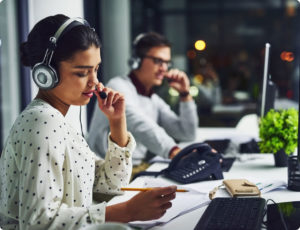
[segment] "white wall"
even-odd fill
[[[83,0],[29,0],[29,25],[31,30],[36,23],[40,20],[48,16],[59,14],[64,14],[70,17],[83,17],[84,13],[83,4]],[[81,131],[79,119],[79,112],[80,106],[71,106],[71,107],[66,117],[69,121],[78,131]],[[82,108],[82,116],[81,116],[83,128],[83,132],[86,133],[87,129],[87,123],[86,108],[84,105]],[[38,90],[32,79],[32,87],[33,91],[32,96],[34,98]]]

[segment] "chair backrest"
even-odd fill
[[[246,134],[253,135],[253,138],[258,138],[259,136],[259,116],[258,118],[257,114],[249,114],[247,115],[246,115],[241,118],[236,126],[236,129]]]

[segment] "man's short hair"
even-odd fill
[[[156,47],[165,47],[163,46],[171,47],[171,44],[169,40],[168,40],[163,36],[155,32],[147,32],[149,33],[144,33],[137,36],[133,43],[133,45],[134,51],[133,49],[134,56],[138,57],[143,58],[151,48]]]

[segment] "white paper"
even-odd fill
[[[156,156],[152,158],[149,162],[150,164],[154,163],[158,163],[156,162],[161,163],[167,163],[167,164],[171,162],[171,159],[167,159],[160,156]]]
[[[286,185],[287,185],[285,181],[275,180],[273,181],[268,181],[260,182],[256,183],[257,188],[258,187],[262,194],[278,189],[286,189]]]
[[[193,188],[189,188],[188,186],[177,186],[178,190],[179,189],[183,188],[190,191],[188,192],[176,192],[176,198],[170,202],[172,202],[172,208],[168,209],[165,215],[160,218],[155,220],[145,221],[138,221],[130,222],[131,227],[132,226],[146,228],[146,229],[157,225],[163,225],[167,223],[175,218],[180,216],[191,211],[204,206],[210,202],[207,192],[203,193]],[[168,183],[164,180],[159,178],[152,179],[148,178],[145,181],[144,187],[163,187],[167,186],[172,185],[172,183]]]

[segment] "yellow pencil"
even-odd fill
[[[121,188],[122,191],[146,191],[151,190],[154,188]],[[176,192],[188,192],[188,190],[182,189],[177,189]]]

